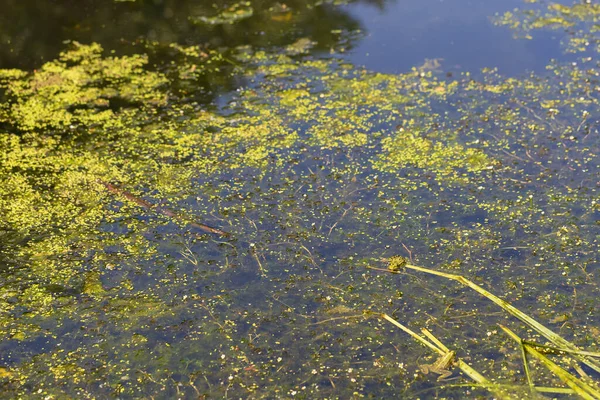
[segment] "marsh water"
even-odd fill
[[[505,325],[524,339],[546,344],[547,338],[458,281],[408,268],[388,268],[389,257],[402,256],[410,264],[463,277],[498,296],[583,350],[595,352],[600,342],[600,135],[598,128],[600,113],[600,3],[585,2],[437,0],[273,1],[210,2],[198,0],[46,1],[7,1],[0,22],[0,398],[53,399],[82,398],[454,398],[529,397],[536,386],[566,388],[565,383],[530,355],[528,385],[520,345],[500,328]],[[438,355],[381,315],[385,314],[419,334],[424,328],[497,387],[478,385],[455,364],[437,362]],[[549,356],[569,374],[581,373],[593,389],[600,378],[599,372],[563,354]],[[574,392],[560,391],[550,396],[571,398]]]

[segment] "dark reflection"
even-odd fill
[[[98,42],[106,49],[122,53],[129,52],[132,44],[140,41],[163,44],[178,43],[182,45],[202,45],[212,49],[230,48],[241,45],[249,45],[261,48],[289,45],[301,38],[307,38],[314,42],[313,51],[328,51],[343,42],[345,48],[351,47],[353,43],[347,43],[349,33],[361,28],[359,21],[338,6],[317,0],[294,0],[283,2],[272,0],[255,0],[236,7],[236,2],[217,3],[205,0],[156,0],[136,1],[78,0],[48,1],[28,0],[22,1],[6,0],[0,20],[0,68],[12,68],[31,69],[48,60],[54,59],[65,47],[64,41],[75,40],[83,43]],[[237,12],[239,18],[233,23],[218,23],[219,15],[226,19]],[[365,0],[359,2],[372,4],[381,9],[385,6],[385,0]]]

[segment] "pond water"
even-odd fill
[[[247,1],[218,4],[199,0],[39,2],[24,0],[11,3],[0,18],[0,377],[0,398],[465,398],[527,398],[543,391],[555,397],[599,397],[600,364],[589,354],[576,354],[576,348],[596,352],[600,338],[599,280],[600,208],[599,93],[600,5],[594,2],[448,1]],[[481,295],[487,290],[528,315],[518,317]],[[503,326],[527,340],[563,350],[552,356],[505,333]],[[416,333],[412,336],[397,327],[398,322]]]
[[[347,6],[349,13],[361,21],[364,31],[364,37],[354,45],[349,58],[353,63],[366,66],[370,70],[388,73],[406,73],[416,66],[420,66],[428,59],[439,59],[445,71],[468,71],[475,73],[484,68],[497,68],[503,75],[518,76],[527,71],[542,72],[549,60],[555,58],[564,58],[556,32],[542,32],[530,40],[513,41],[513,31],[495,26],[492,17],[523,5],[521,0],[500,1],[442,0],[421,1],[399,1],[386,3],[380,7],[360,2]]]

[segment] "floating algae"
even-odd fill
[[[175,63],[152,64],[150,55],[105,55],[98,45],[70,44],[58,59],[31,71],[3,70],[0,150],[0,259],[7,260],[0,273],[1,388],[11,397],[31,397],[33,388],[50,397],[191,397],[283,397],[418,396],[422,390],[439,390],[436,383],[414,378],[421,350],[399,340],[386,322],[371,318],[364,310],[393,315],[421,315],[421,326],[434,326],[455,340],[457,354],[468,354],[474,366],[499,380],[520,379],[505,338],[490,325],[493,315],[479,300],[452,288],[433,288],[417,276],[369,276],[363,269],[370,259],[402,253],[420,265],[441,267],[480,283],[482,276],[497,293],[522,309],[533,307],[535,320],[548,321],[579,348],[594,348],[597,339],[592,328],[598,325],[597,293],[599,214],[597,178],[599,141],[594,123],[598,110],[592,64],[551,65],[548,75],[506,79],[493,70],[450,77],[419,69],[396,75],[374,73],[337,59],[315,60],[241,47],[224,55],[245,85],[213,105],[202,105],[193,100],[205,91],[192,84],[209,58],[182,44],[170,48]],[[125,187],[132,196],[231,233],[231,237],[210,237],[181,222],[110,193],[98,180]]]

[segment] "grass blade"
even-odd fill
[[[585,355],[581,354],[581,350],[571,343],[507,302],[484,289],[480,286],[462,276],[443,272],[409,264],[406,264],[402,267],[454,280],[474,290],[499,306],[509,313],[529,326],[557,346],[571,351],[576,359],[590,367],[600,374],[600,364],[596,360],[592,359]],[[387,272],[397,273],[397,271],[391,271],[388,269],[369,267],[367,268]]]
[[[532,346],[523,343],[520,337],[519,337],[507,327],[500,325],[501,328],[512,338],[523,346],[527,353],[532,355],[545,365],[547,368],[572,389],[574,390],[576,394],[583,398],[592,400],[596,399],[600,399],[600,392],[556,364]]]

